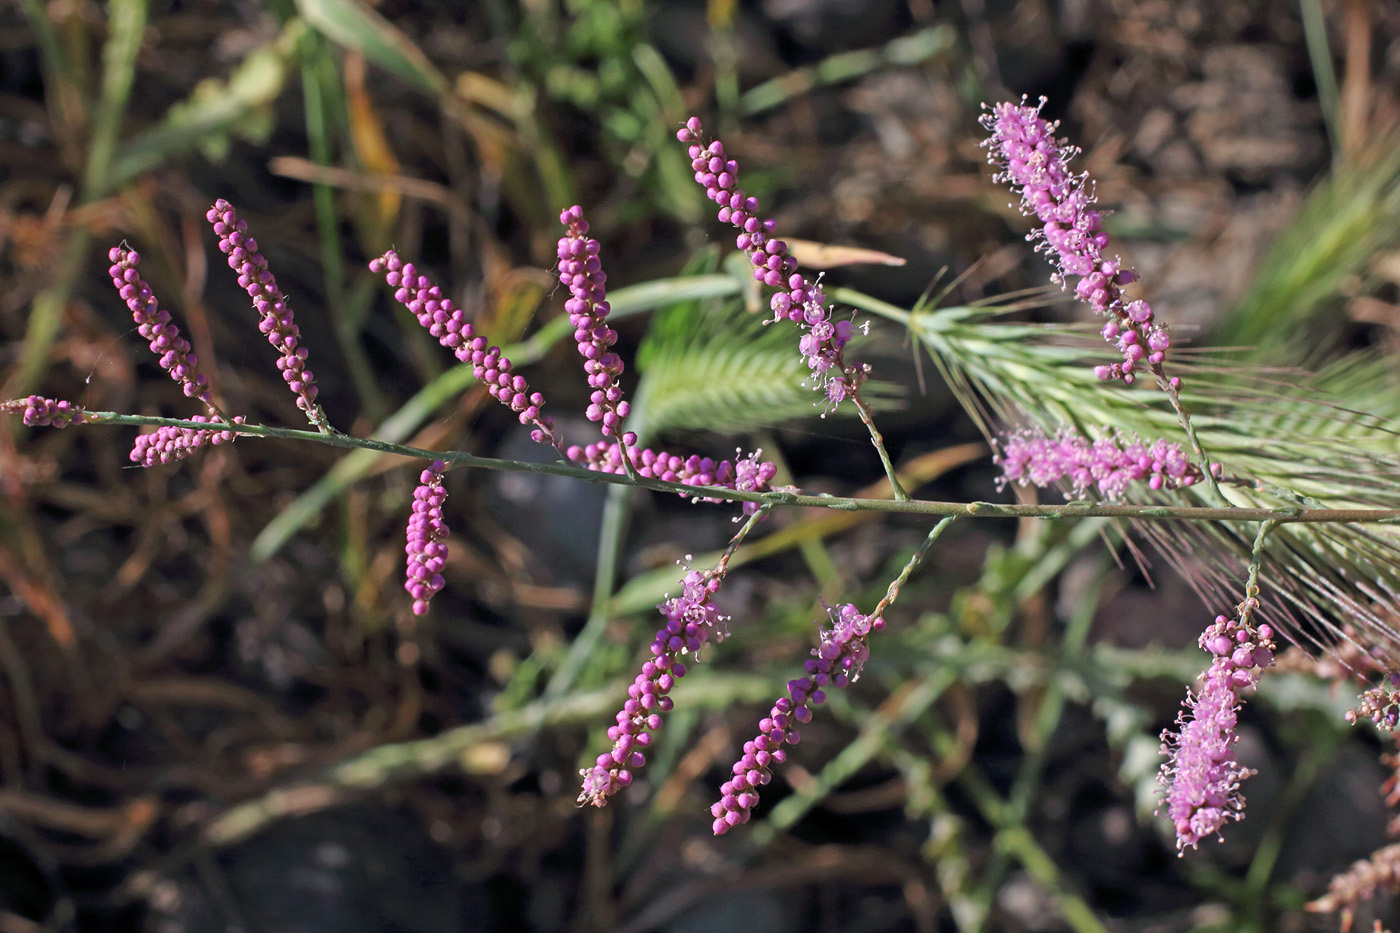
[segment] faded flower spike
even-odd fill
[[[1152,490],[1191,487],[1204,476],[1180,445],[1163,440],[1148,444],[1130,432],[1122,431],[1091,441],[1068,427],[1051,437],[1033,428],[1004,435],[996,461],[1003,468],[999,483],[1003,487],[1009,483],[1047,488],[1063,481],[1071,485],[1065,498],[1082,498],[1092,488],[1097,488],[1099,495],[1109,500],[1121,498],[1133,482],[1146,480]]]
[[[202,430],[171,426],[161,426],[154,432],[138,435],[129,456],[131,461],[147,468],[157,465],[178,462],[190,456],[206,446],[230,443],[236,439],[236,434],[228,430]],[[194,416],[189,420],[216,425],[225,424],[214,417]],[[235,417],[232,423],[243,423],[243,417]]]
[[[989,160],[1001,169],[995,179],[1010,185],[1021,197],[1020,210],[1043,224],[1027,237],[1042,241],[1036,248],[1048,254],[1059,268],[1053,280],[1063,285],[1067,276],[1079,277],[1075,295],[1110,321],[1102,328],[1102,336],[1122,353],[1122,362],[1095,368],[1098,378],[1134,383],[1136,370],[1144,365],[1159,373],[1171,340],[1146,301],[1127,299],[1121,288],[1138,279],[1135,271],[1123,267],[1119,257],[1105,258],[1108,237],[1101,229],[1101,214],[1092,207],[1096,200],[1087,174],[1073,174],[1067,165],[1079,151],[1053,136],[1059,124],[1045,121],[1039,114],[1045,100],[1032,107],[1023,100],[1021,104],[1001,102],[981,117],[981,124],[993,135],[982,144],[989,148]],[[1180,380],[1173,376],[1168,385],[1178,389]]]
[[[213,412],[209,381],[198,369],[198,361],[189,344],[180,334],[169,313],[160,308],[151,288],[136,270],[141,258],[136,251],[119,246],[109,250],[110,272],[114,286],[131,311],[139,334],[149,341],[150,350],[157,355],[160,364],[182,388],[185,396],[203,401]]]
[[[832,321],[824,291],[796,271],[796,261],[788,255],[786,243],[772,236],[777,222],[758,217],[759,202],[738,187],[738,163],[728,157],[720,139],[706,143],[700,118],[692,116],[677,134],[678,140],[688,144],[696,181],[705,189],[707,197],[719,206],[717,219],[740,230],[735,245],[749,256],[755,280],[777,291],[769,302],[776,321],[788,319],[807,332],[799,344],[816,385],[824,390],[831,408],[857,393],[868,373],[868,366],[846,366],[843,351],[856,329],[851,321]]]
[[[598,756],[593,766],[580,772],[583,779],[578,805],[605,806],[609,797],[631,784],[635,773],[646,764],[645,751],[662,723],[662,714],[673,709],[673,701],[668,695],[676,682],[688,672],[682,657],[689,655],[697,659],[699,651],[712,637],[718,642],[726,634],[722,626],[725,620],[711,600],[725,576],[725,565],[721,565],[707,573],[691,570],[684,576],[681,596],[668,599],[658,607],[667,621],[657,632],[650,648],[651,656],[628,689],[628,699],[606,732],[614,747]]]
[[[521,424],[532,427],[531,436],[535,441],[558,447],[553,431],[553,420],[540,412],[545,402],[541,393],[531,392],[525,377],[512,373],[512,361],[503,357],[498,347],[488,347],[486,338],[477,335],[461,310],[410,263],[403,262],[395,251],[391,250],[368,264],[371,271],[385,276],[386,282],[396,288],[394,299],[407,308],[441,345],[453,351],[458,360],[472,366],[474,375],[497,400],[517,413]]]
[[[1272,664],[1276,648],[1271,627],[1265,624],[1253,629],[1247,620],[1259,603],[1252,596],[1242,604],[1240,618],[1232,619],[1220,614],[1199,639],[1200,646],[1214,656],[1198,692],[1188,692],[1185,708],[1177,719],[1178,733],[1162,732],[1162,751],[1166,758],[1158,777],[1165,790],[1162,803],[1174,827],[1179,853],[1221,830],[1227,822],[1242,819],[1245,800],[1239,789],[1242,781],[1256,772],[1241,766],[1235,758],[1236,730],[1242,690],[1257,686],[1261,673]]]
[[[733,778],[721,786],[721,799],[711,806],[713,833],[721,836],[732,827],[748,822],[759,799],[759,788],[771,781],[773,767],[786,761],[787,753],[783,746],[799,744],[801,736],[796,726],[811,720],[811,707],[824,703],[826,686],[844,687],[857,678],[869,654],[868,639],[870,633],[884,629],[884,618],[862,615],[852,603],[829,611],[831,626],[821,632],[819,647],[813,651],[814,659],[805,662],[805,676],[787,683],[787,696],[779,698],[759,725],[759,735],[743,744],[743,755],[732,767]]]
[[[297,405],[320,430],[330,430],[325,417],[315,400],[318,392],[312,372],[305,365],[309,350],[300,345],[300,334],[285,296],[279,289],[266,260],[259,252],[256,240],[247,235],[247,223],[239,218],[229,202],[220,198],[205,215],[219,238],[219,249],[228,256],[228,265],[237,272],[239,285],[244,288],[261,318],[259,329],[281,356],[276,364],[291,391],[298,396]]]
[[[447,548],[444,542],[450,533],[444,520],[442,507],[447,495],[442,485],[442,475],[446,468],[445,461],[435,461],[420,474],[420,484],[415,490],[412,514],[407,527],[407,540],[405,549],[407,560],[405,589],[413,599],[413,612],[417,615],[425,615],[430,598],[444,587],[444,579],[441,572],[446,564]]]
[[[578,205],[561,212],[560,221],[567,229],[567,235],[559,239],[557,246],[559,282],[569,289],[571,296],[564,306],[575,329],[574,336],[578,350],[585,360],[585,370],[592,393],[585,414],[590,421],[600,422],[603,437],[619,437],[629,447],[636,443],[635,433],[620,434],[622,423],[631,407],[623,398],[618,379],[625,368],[621,357],[611,349],[618,339],[617,332],[605,323],[611,307],[606,299],[606,275],[601,269],[598,240],[587,237],[589,226]]]

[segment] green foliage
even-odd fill
[[[1329,326],[1318,319],[1341,314],[1345,294],[1373,277],[1373,262],[1400,241],[1400,140],[1393,135],[1375,142],[1357,161],[1342,164],[1312,191],[1299,213],[1278,236],[1257,270],[1249,291],[1211,336],[1215,345],[1253,347],[1255,358],[1317,361],[1317,348],[1330,349]]]
[[[525,83],[539,89],[550,100],[582,112],[601,133],[601,152],[613,171],[636,182],[654,202],[652,206],[689,222],[697,221],[702,214],[703,196],[693,181],[685,148],[677,144],[674,133],[688,115],[677,81],[663,57],[646,37],[646,5],[638,0],[567,0],[559,17],[552,3],[522,4],[517,32],[510,44],[510,56]]]
[[[362,0],[296,0],[297,9],[307,23],[333,41],[347,48],[363,53],[371,62],[433,96],[440,97],[449,93],[449,83],[446,78],[411,40]]]
[[[185,100],[173,106],[160,123],[126,140],[119,148],[106,179],[111,186],[120,186],[177,154],[197,149],[216,162],[225,156],[234,138],[263,143],[272,131],[274,117],[272,107],[296,69],[305,48],[307,25],[299,20],[291,20],[273,42],[256,48],[224,79],[209,79],[199,83]]]

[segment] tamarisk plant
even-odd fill
[[[1277,632],[1325,649],[1351,631],[1392,657],[1400,642],[1387,620],[1400,609],[1400,449],[1382,420],[1319,405],[1279,407],[1303,391],[1262,384],[1178,347],[1146,301],[1127,294],[1137,278],[1108,248],[1090,178],[1070,168],[1076,151],[1054,135],[1058,128],[1025,100],[993,106],[984,118],[991,160],[1036,224],[1029,236],[1056,266],[1053,279],[1108,320],[1099,331],[1120,359],[1085,367],[1095,352],[1079,330],[1001,321],[1016,303],[906,312],[806,277],[755,198],[741,187],[737,160],[694,116],[677,131],[695,175],[768,299],[772,326],[798,328],[797,347],[824,414],[848,407],[860,417],[883,464],[892,499],[842,498],[773,487],[778,468],[755,452],[728,460],[645,448],[631,429],[599,248],[578,205],[561,212],[557,273],[590,395],[583,415],[600,431],[597,440],[567,444],[544,399],[427,274],[391,250],[368,263],[402,305],[558,458],[546,464],[493,460],[457,451],[429,451],[340,433],[325,412],[287,299],[234,207],[219,199],[206,215],[278,358],[277,365],[313,430],[256,425],[224,412],[194,353],[138,271],[140,255],[123,245],[110,251],[112,281],[164,370],[204,411],[185,420],[88,411],[76,404],[34,396],[0,404],[32,426],[142,425],[156,428],[136,439],[130,458],[145,467],[172,463],[241,436],[282,437],[393,454],[424,461],[407,529],[405,587],[419,615],[446,583],[445,473],[458,467],[535,471],[678,494],[698,503],[738,502],[746,519],[713,567],[686,567],[678,594],[659,605],[663,620],[607,736],[613,745],[583,770],[578,803],[602,807],[633,783],[669,710],[675,683],[728,632],[714,601],[738,549],[771,510],[790,505],[906,513],[925,517],[933,528],[869,612],[845,602],[818,619],[813,655],[757,724],[710,811],[716,835],[745,824],[829,691],[856,681],[889,621],[886,612],[939,537],[958,519],[1106,519],[1130,524],[1161,545],[1212,605],[1222,605],[1243,573],[1245,594],[1232,616],[1217,615],[1198,640],[1211,659],[1174,729],[1163,734],[1162,805],[1181,849],[1194,847],[1244,815],[1241,783],[1251,772],[1234,758],[1239,705],[1274,659]],[[996,448],[1002,486],[1059,487],[1071,501],[1061,504],[913,500],[901,485],[866,396],[872,367],[849,357],[855,339],[867,326],[834,311],[833,299],[900,323],[931,355]],[[1340,488],[1331,479],[1340,471],[1352,479]]]

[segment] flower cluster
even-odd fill
[[[662,451],[628,447],[625,453],[639,476],[695,486],[715,486],[742,491],[766,492],[777,471],[776,463],[760,460],[761,451],[756,451],[746,457],[738,456],[732,461],[692,455],[685,458]],[[600,472],[623,473],[622,448],[618,443],[601,442],[584,446],[573,445],[566,449],[565,454],[571,461]],[[760,507],[757,503],[744,502],[743,513],[749,516]],[[722,501],[698,496],[698,501],[713,502]]]
[[[797,745],[801,737],[796,725],[810,721],[813,707],[824,703],[826,686],[844,687],[856,678],[869,655],[868,640],[870,633],[884,629],[884,618],[862,615],[854,604],[848,604],[829,612],[831,626],[821,632],[819,645],[813,652],[814,658],[805,662],[805,676],[787,683],[787,696],[779,698],[759,725],[759,735],[743,744],[743,755],[732,767],[733,777],[721,786],[721,799],[711,806],[712,828],[716,835],[724,834],[732,827],[748,822],[759,799],[759,789],[771,781],[773,767],[787,760],[784,745]]]
[[[1390,671],[1385,677],[1382,683],[1365,691],[1361,696],[1357,707],[1347,712],[1345,716],[1347,722],[1354,724],[1362,719],[1370,719],[1377,727],[1393,731],[1400,727],[1400,672]]]
[[[1240,783],[1255,772],[1240,765],[1235,758],[1236,729],[1242,691],[1257,685],[1261,673],[1272,664],[1276,647],[1270,625],[1251,626],[1248,619],[1259,602],[1251,596],[1242,603],[1238,619],[1219,615],[1200,637],[1199,645],[1213,656],[1198,692],[1188,694],[1184,709],[1177,719],[1178,733],[1162,732],[1162,751],[1166,758],[1158,777],[1165,789],[1163,804],[1174,827],[1179,852],[1220,831],[1228,821],[1242,819],[1245,801],[1240,792]]]
[[[315,401],[318,391],[312,372],[305,365],[309,350],[300,344],[300,332],[293,320],[293,314],[254,238],[247,235],[247,222],[241,219],[228,201],[219,198],[205,215],[219,239],[219,248],[227,256],[229,266],[238,273],[238,281],[252,299],[253,306],[260,316],[259,329],[281,355],[277,366],[291,391],[298,396],[297,405],[315,425],[324,430],[327,426],[324,415]]]
[[[718,205],[718,220],[739,230],[735,246],[748,254],[755,280],[777,291],[769,301],[775,320],[791,320],[806,332],[799,345],[816,382],[825,392],[832,407],[856,393],[867,374],[866,366],[846,366],[843,349],[855,332],[851,321],[832,321],[824,291],[796,271],[796,261],[788,255],[786,243],[773,237],[776,221],[758,217],[759,202],[738,186],[738,163],[728,157],[721,140],[705,141],[703,126],[698,117],[691,117],[676,137],[688,146],[696,181],[705,189],[707,197]]]
[[[1121,289],[1138,278],[1134,270],[1123,267],[1119,257],[1105,258],[1108,236],[1101,230],[1101,214],[1092,207],[1096,200],[1086,174],[1073,174],[1067,165],[1078,152],[1053,136],[1059,125],[1039,116],[1044,100],[1032,107],[1023,102],[999,103],[980,122],[993,135],[985,141],[991,162],[1000,168],[997,179],[1010,185],[1020,196],[1022,213],[1036,217],[1042,225],[1029,236],[1041,241],[1037,248],[1047,253],[1059,268],[1055,280],[1063,284],[1065,275],[1080,277],[1075,289],[1077,296],[1110,321],[1103,326],[1102,336],[1122,352],[1122,362],[1096,367],[1098,378],[1134,383],[1136,368],[1145,363],[1159,373],[1171,340],[1146,301],[1128,299]],[[1180,384],[1175,376],[1169,382],[1174,390]]]
[[[450,533],[444,520],[442,507],[447,495],[442,485],[442,475],[446,468],[445,461],[438,460],[420,474],[420,484],[415,491],[411,517],[407,526],[405,551],[407,556],[405,589],[413,599],[413,612],[417,615],[426,614],[429,600],[444,586],[444,579],[441,572],[446,564],[447,548],[444,541]]]
[[[139,334],[149,341],[150,350],[157,355],[160,364],[182,388],[185,395],[203,402],[212,409],[209,379],[198,371],[198,360],[166,310],[161,309],[149,285],[139,274],[140,255],[136,251],[119,246],[109,250],[110,272],[114,286],[131,311]]]
[[[668,694],[688,669],[682,659],[686,654],[698,659],[698,652],[712,638],[718,642],[726,634],[722,626],[725,620],[712,601],[724,578],[726,565],[722,564],[707,573],[689,569],[683,580],[682,595],[668,599],[658,607],[667,622],[657,631],[650,648],[651,656],[628,689],[628,699],[616,716],[616,723],[606,731],[614,747],[598,756],[593,766],[580,772],[583,779],[578,804],[603,807],[610,796],[631,784],[635,772],[646,764],[645,751],[662,723],[661,714],[671,710],[674,702]]]
[[[203,430],[172,426],[161,426],[154,432],[139,435],[129,455],[131,461],[147,468],[160,464],[168,464],[183,460],[206,446],[230,443],[236,438],[236,434],[228,430]],[[194,416],[189,420],[214,425],[225,423],[215,417]],[[245,422],[241,416],[233,419],[234,424]]]
[[[517,413],[521,424],[532,427],[531,436],[535,441],[556,446],[552,419],[540,413],[545,401],[539,392],[531,392],[525,377],[512,373],[512,362],[503,356],[498,347],[488,347],[486,338],[476,335],[473,325],[466,321],[464,313],[412,264],[403,262],[395,251],[391,250],[368,264],[372,272],[384,275],[387,283],[396,288],[395,299],[407,308],[441,345],[453,351],[458,360],[473,367],[473,375],[485,385],[493,397]]]
[[[1082,498],[1092,486],[1106,499],[1120,499],[1134,481],[1146,480],[1152,490],[1187,488],[1200,481],[1203,475],[1180,445],[1163,440],[1148,443],[1123,430],[1092,441],[1066,427],[1052,437],[1032,428],[1003,436],[996,460],[1002,470],[999,484],[1015,483],[1045,488],[1062,481],[1071,484],[1066,498]]]
[[[587,237],[589,226],[578,205],[561,212],[560,221],[567,229],[567,234],[559,239],[557,246],[559,282],[571,291],[565,308],[575,329],[574,337],[579,352],[584,358],[588,384],[593,390],[585,414],[590,421],[600,422],[603,437],[619,437],[628,447],[636,443],[636,434],[620,434],[622,422],[631,407],[623,398],[618,379],[625,368],[621,357],[611,349],[619,335],[605,322],[611,307],[606,299],[606,275],[601,268],[598,241]]]
[[[50,399],[35,394],[23,399],[0,403],[0,411],[13,412],[22,412],[23,423],[27,426],[47,426],[61,429],[71,424],[82,424],[86,415],[82,408],[67,401]]]

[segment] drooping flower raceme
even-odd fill
[[[720,139],[706,142],[701,121],[693,116],[677,134],[677,138],[688,145],[696,180],[705,189],[707,197],[718,205],[718,220],[739,230],[735,245],[749,256],[755,280],[776,290],[770,301],[774,321],[791,320],[806,332],[799,344],[816,385],[825,391],[831,407],[857,393],[869,370],[864,366],[847,366],[843,352],[855,330],[851,321],[832,321],[825,292],[796,271],[796,261],[788,255],[787,244],[773,237],[776,221],[758,217],[759,202],[738,187],[738,162],[729,158]]]
[[[169,312],[160,308],[151,288],[138,272],[140,256],[136,251],[118,245],[110,250],[109,259],[112,264],[109,269],[113,284],[131,311],[139,334],[149,341],[150,350],[159,358],[159,363],[181,387],[186,396],[204,402],[213,412],[209,381],[198,369],[198,359],[171,319]]]
[[[603,437],[619,438],[629,447],[636,443],[636,434],[621,434],[621,426],[630,409],[629,403],[624,400],[618,380],[624,369],[622,358],[611,349],[619,335],[605,322],[611,308],[606,299],[606,276],[601,267],[598,241],[587,236],[589,226],[578,205],[561,212],[560,220],[568,232],[557,243],[558,278],[572,295],[564,306],[576,331],[574,335],[579,353],[584,357],[588,384],[593,389],[585,415],[590,421],[600,422]]]
[[[417,615],[425,615],[430,600],[444,585],[442,571],[446,564],[447,548],[444,542],[450,533],[443,517],[443,504],[447,495],[442,485],[442,476],[446,468],[445,461],[438,460],[420,474],[420,484],[415,491],[411,517],[407,526],[405,553],[407,566],[405,588],[413,600],[413,612]]]
[[[609,797],[631,784],[637,771],[646,764],[646,751],[662,722],[662,715],[674,707],[669,694],[678,680],[687,674],[686,655],[696,660],[702,647],[712,639],[718,641],[724,637],[724,618],[711,600],[723,581],[727,565],[723,562],[710,572],[687,570],[680,597],[669,598],[658,607],[666,621],[657,631],[650,648],[651,655],[628,689],[628,699],[607,732],[613,748],[599,755],[593,766],[581,771],[582,787],[577,803],[605,807]]]
[[[1200,481],[1203,475],[1180,445],[1162,439],[1148,444],[1130,432],[1117,431],[1092,441],[1067,427],[1052,437],[1032,428],[1008,434],[1003,437],[996,461],[1002,469],[999,485],[1011,483],[1047,488],[1063,481],[1071,485],[1067,498],[1081,498],[1093,487],[1105,499],[1121,499],[1133,482],[1145,480],[1152,490],[1189,487]]]
[[[1220,831],[1227,822],[1242,819],[1245,802],[1239,784],[1255,772],[1240,765],[1235,757],[1236,730],[1242,692],[1257,685],[1261,673],[1272,664],[1276,648],[1271,627],[1264,623],[1255,628],[1240,619],[1247,619],[1259,603],[1252,596],[1242,604],[1239,619],[1219,615],[1198,640],[1201,647],[1213,656],[1198,691],[1190,692],[1177,722],[1178,732],[1163,731],[1161,748],[1166,758],[1158,777],[1165,790],[1162,803],[1175,829],[1178,851],[1196,847],[1200,841]]]
[[[1101,228],[1101,213],[1093,208],[1095,200],[1092,184],[1085,174],[1071,173],[1069,163],[1079,151],[1053,136],[1059,124],[1045,121],[1039,114],[1045,99],[1034,105],[999,102],[980,121],[992,135],[985,143],[991,162],[1002,170],[995,176],[1019,194],[1022,213],[1036,217],[1042,225],[1029,235],[1057,266],[1055,281],[1066,285],[1068,276],[1078,277],[1075,295],[1109,320],[1102,329],[1103,338],[1118,347],[1123,362],[1095,367],[1099,379],[1133,382],[1138,368],[1145,365],[1159,373],[1171,341],[1164,325],[1157,321],[1147,301],[1127,299],[1121,288],[1137,279],[1137,272],[1123,266],[1118,256],[1105,257],[1108,238]],[[1179,380],[1172,376],[1171,387],[1179,387]]]
[[[503,356],[498,347],[489,347],[486,338],[477,335],[463,313],[426,275],[421,275],[413,264],[403,262],[395,251],[391,250],[368,264],[372,272],[384,275],[387,283],[396,288],[395,299],[407,308],[441,345],[451,350],[459,361],[472,366],[474,376],[485,385],[490,394],[517,414],[521,424],[532,428],[531,436],[535,441],[557,447],[551,418],[541,413],[545,400],[539,392],[531,392],[525,377],[512,373],[512,362]]]
[[[245,289],[260,317],[259,329],[280,355],[277,365],[287,385],[297,397],[297,405],[317,427],[326,430],[328,425],[316,399],[318,391],[312,372],[306,365],[309,350],[300,344],[300,333],[285,295],[280,290],[266,260],[259,251],[256,240],[247,234],[247,222],[241,219],[228,201],[219,198],[205,215],[219,238],[219,248],[228,258],[228,265],[237,272],[239,285]]]
[[[852,603],[829,611],[830,626],[821,632],[819,645],[813,652],[814,658],[805,662],[805,676],[787,683],[787,696],[779,698],[759,725],[759,735],[743,744],[743,755],[732,767],[733,777],[721,786],[721,799],[711,806],[713,833],[723,835],[732,827],[748,822],[759,799],[759,789],[771,781],[773,768],[786,760],[785,745],[798,745],[801,737],[797,725],[811,721],[811,707],[824,704],[826,687],[844,687],[857,678],[869,654],[868,640],[870,633],[884,629],[884,618],[862,615]]]

